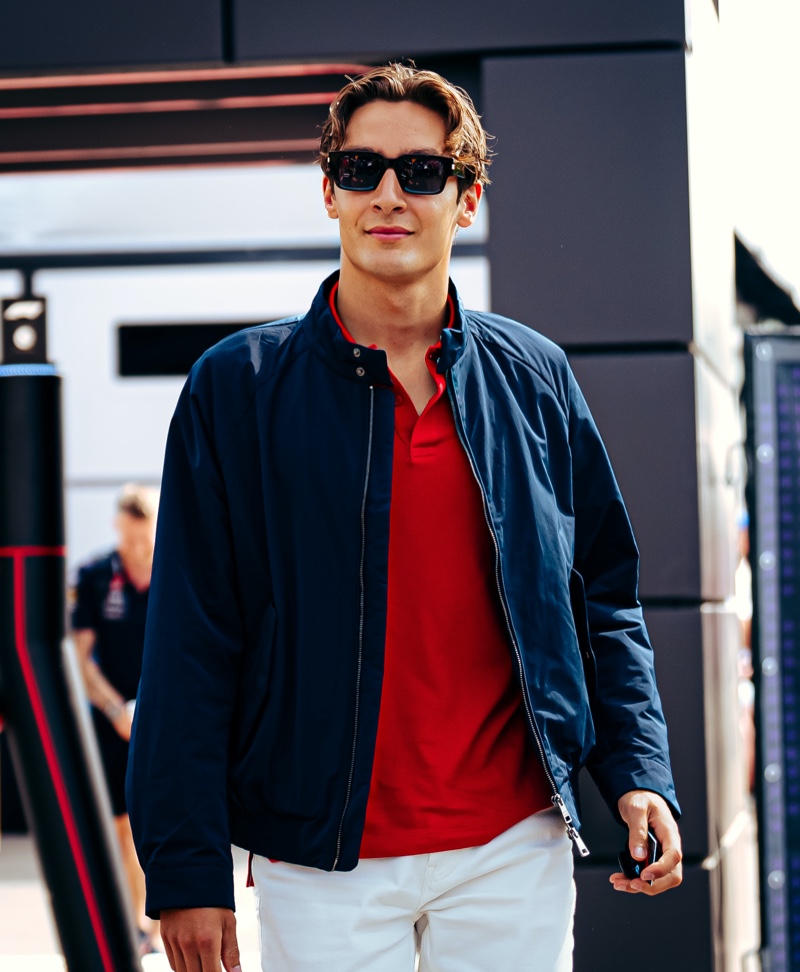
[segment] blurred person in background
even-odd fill
[[[71,598],[71,628],[82,677],[88,698],[111,803],[115,827],[140,933],[140,945],[143,954],[153,950],[158,928],[145,917],[145,893],[144,878],[135,853],[125,799],[125,781],[132,721],[142,664],[145,624],[152,567],[158,494],[153,488],[136,484],[126,484],[118,497],[114,527],[118,536],[117,548],[79,567]]]

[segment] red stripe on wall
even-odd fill
[[[158,113],[180,113],[196,111],[237,110],[318,105],[329,105],[336,96],[336,92],[317,92],[256,96],[244,96],[203,99],[199,98],[125,102],[106,102],[85,104],[0,107],[0,120],[61,117],[101,116]]]
[[[319,139],[287,139],[249,142],[230,142],[104,147],[70,149],[30,150],[11,152],[0,152],[0,165],[12,165],[76,161],[101,160],[164,158],[196,156],[228,155],[315,151],[319,145]]]
[[[280,78],[337,75],[363,74],[372,69],[368,65],[332,63],[324,64],[268,65],[236,68],[212,68],[121,72],[115,73],[70,75],[64,76],[46,75],[0,78],[0,90],[21,90],[38,88],[79,87],[208,81],[262,78]]]

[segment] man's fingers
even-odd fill
[[[162,940],[170,968],[174,972],[179,972],[176,966],[176,962],[172,948],[170,943],[162,936]]]
[[[680,852],[674,848],[663,849],[662,856],[655,862],[647,867],[642,873],[642,879],[646,881],[653,880],[655,881],[667,876],[679,868],[682,858]]]
[[[197,908],[193,909],[166,909],[162,912],[161,933],[167,955],[174,972],[222,972],[222,957],[223,947],[236,951],[236,961],[225,967],[228,972],[233,972],[238,962],[235,933],[235,919],[231,910],[220,908]]]
[[[198,945],[194,945],[175,953],[177,959],[176,972],[222,972],[220,961],[219,950]]]
[[[670,879],[670,883],[659,887],[661,891],[681,883],[682,879],[682,850],[679,831],[672,815],[668,813],[659,812],[661,808],[655,807],[656,811],[653,815],[652,824],[652,829],[661,845],[661,856],[653,864],[646,867],[642,874],[642,879],[646,881],[652,880],[657,883],[662,880]]]
[[[196,946],[198,953],[198,972],[222,972],[221,961],[221,937],[218,932],[209,934],[199,934],[196,938]]]
[[[682,882],[682,866],[679,862],[676,867],[663,877],[654,880],[652,886],[647,880],[641,879],[637,879],[631,882],[631,890],[651,896],[659,894],[677,886]]]
[[[645,894],[649,896],[654,896],[677,886],[682,882],[682,872],[680,864],[677,869],[664,877],[654,881],[652,885],[647,881],[640,879],[628,879],[620,872],[611,875],[610,880],[615,890],[632,894]]]
[[[181,948],[175,950],[177,961],[176,972],[221,972],[219,950],[209,946],[204,942],[199,941],[192,943],[188,942]]]
[[[658,894],[675,887],[682,883],[682,865],[679,853],[675,851],[670,851],[669,856],[665,854],[660,860],[643,871],[641,878],[629,879],[621,872],[614,872],[609,879],[615,890],[631,893],[642,893],[652,896]]]
[[[221,954],[222,962],[226,972],[241,972],[239,951],[236,933],[236,921],[233,913],[229,913],[224,922],[222,931]]]

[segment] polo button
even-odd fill
[[[360,377],[364,376],[365,374],[365,370],[364,368],[359,366],[356,370],[356,374]]]
[[[361,351],[361,350],[357,347],[353,349],[353,354],[356,358],[360,357]]]
[[[403,399],[402,395],[397,395],[395,396],[395,400],[397,405],[402,405],[403,403]]]

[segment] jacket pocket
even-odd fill
[[[594,707],[597,691],[597,670],[595,657],[591,644],[588,614],[583,577],[572,567],[570,573],[569,589],[571,606],[583,668],[584,678],[590,705]]]

